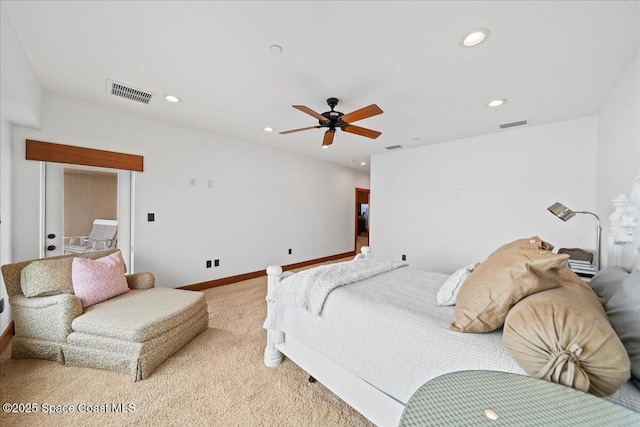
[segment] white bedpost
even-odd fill
[[[370,258],[370,247],[368,246],[363,246],[361,249],[361,253],[356,255],[354,258],[354,260],[361,259],[366,259]]]
[[[264,354],[264,364],[269,367],[276,367],[280,365],[283,359],[283,355],[276,347],[276,338],[283,333],[277,331],[267,330],[267,343]],[[279,278],[283,271],[281,266],[273,265],[266,267],[268,284],[266,301],[267,299],[267,318],[270,314],[274,303],[271,297]]]

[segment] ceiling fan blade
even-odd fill
[[[350,123],[370,117],[383,113],[383,112],[376,104],[372,104],[368,106],[344,115],[341,117],[342,121],[346,123]]]
[[[313,126],[309,127],[301,128],[296,129],[279,132],[279,134],[287,134],[302,131],[312,129],[319,128],[322,126]]]
[[[293,108],[295,108],[299,110],[312,116],[321,121],[323,121],[327,120],[327,118],[316,112],[305,106],[299,105],[293,105]]]
[[[324,137],[322,146],[328,146],[332,144],[335,136],[335,130],[327,130]]]
[[[373,130],[352,125],[345,125],[342,129],[343,131],[363,136],[374,139],[381,135],[381,132]]]

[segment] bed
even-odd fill
[[[482,334],[457,332],[450,329],[454,308],[450,306],[439,307],[435,304],[437,292],[450,275],[421,271],[396,262],[390,269],[349,284],[338,283],[326,292],[326,298],[320,303],[306,295],[295,295],[289,300],[281,295],[282,281],[293,274],[277,266],[268,266],[268,315],[264,325],[267,330],[267,343],[263,362],[270,367],[277,367],[285,355],[376,425],[381,426],[397,426],[405,406],[415,391],[431,379],[450,372],[466,370],[494,370],[527,375],[504,347],[502,329]],[[613,395],[604,398],[625,407],[640,412],[640,390],[627,380]],[[373,263],[367,247],[351,263]],[[338,276],[346,275],[338,271]]]

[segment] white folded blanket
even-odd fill
[[[301,307],[315,315],[319,315],[329,293],[337,287],[360,281],[407,265],[407,263],[389,260],[365,259],[356,259],[356,260],[324,265],[299,272],[284,279],[276,285],[272,298],[277,303]]]

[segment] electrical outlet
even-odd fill
[[[206,268],[211,268],[212,266],[212,262],[211,260],[207,260],[206,263]]]
[[[402,261],[406,261],[406,255],[403,254],[402,257]]]
[[[192,186],[196,186],[196,180],[195,178],[191,178],[190,181],[190,185]]]
[[[288,254],[291,255],[292,253],[292,249],[288,249]]]
[[[214,262],[214,266],[217,267],[220,265],[220,260],[218,259],[217,258]]]

